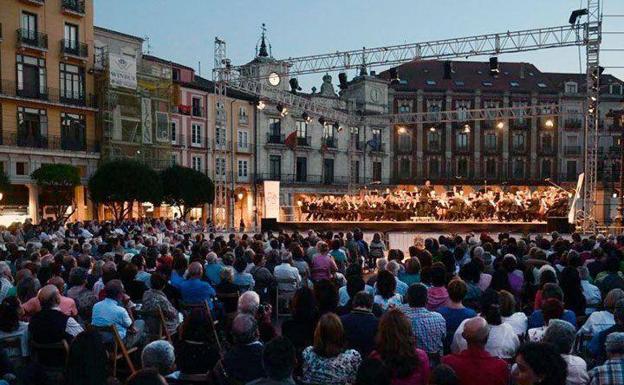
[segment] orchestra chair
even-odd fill
[[[240,291],[236,291],[238,292],[230,293],[217,293],[216,297],[222,304],[233,302],[238,303],[238,300],[240,296]],[[225,313],[227,317],[231,317],[237,313],[236,309],[234,312]]]
[[[150,342],[156,340],[165,340],[173,344],[172,334],[167,330],[166,325],[164,314],[161,307],[159,306],[155,311],[150,311],[138,310],[137,313],[141,319],[145,320],[146,329],[146,333]]]
[[[108,356],[112,367],[112,376],[117,377],[117,364],[119,360],[124,360],[131,375],[135,373],[136,371],[135,367],[131,359],[130,354],[138,351],[138,347],[127,348],[124,342],[121,338],[115,326],[114,325],[104,326],[98,326],[90,325],[91,330],[95,330],[101,334],[104,341],[111,341],[106,343]]]
[[[66,364],[69,354],[69,344],[64,339],[59,342],[44,344],[38,343],[30,339],[30,358],[32,362],[38,364],[46,375],[45,383],[53,384],[62,383]],[[58,364],[52,364],[44,357],[54,357],[54,360],[58,360]]]
[[[286,312],[282,312],[281,315],[287,317],[291,317],[290,308],[290,303],[296,291],[284,291],[280,289],[280,284],[296,285],[297,281],[293,278],[282,278],[277,280],[276,295],[275,308],[275,312],[276,320],[279,320],[280,314],[280,307],[281,303],[285,303],[285,308],[288,309]]]

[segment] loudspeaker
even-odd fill
[[[261,221],[261,230],[262,232],[269,231],[278,231],[277,219],[275,218],[262,218]]]
[[[568,217],[547,217],[547,228],[548,232],[556,231],[562,234],[569,234],[573,232],[573,227],[568,221]]]

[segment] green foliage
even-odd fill
[[[162,181],[164,202],[179,208],[184,205],[183,215],[185,218],[192,208],[204,204],[211,204],[214,200],[214,185],[211,179],[204,174],[191,168],[174,165],[160,172],[160,176]]]
[[[38,169],[31,173],[31,177],[37,184],[47,198],[46,202],[52,206],[56,219],[57,223],[63,223],[76,211],[77,207],[74,200],[75,187],[80,185],[80,173],[78,168],[72,165],[66,164],[44,164]],[[72,209],[68,211],[71,205]]]
[[[91,198],[95,202],[111,206],[117,220],[121,220],[131,208],[131,204],[136,201],[141,202],[151,202],[157,206],[162,200],[162,184],[157,172],[146,165],[134,160],[125,159],[106,162],[99,167],[90,179],[88,185]]]

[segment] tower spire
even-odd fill
[[[257,55],[259,57],[269,57],[269,53],[267,49],[266,38],[266,27],[265,23],[262,23],[261,30],[262,31],[261,36],[260,46]]]

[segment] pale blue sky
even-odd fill
[[[566,25],[571,10],[578,8],[586,0],[405,0],[383,1],[358,0],[124,0],[95,0],[95,21],[96,25],[143,37],[149,35],[152,54],[196,68],[201,60],[202,76],[210,78],[213,65],[213,42],[216,35],[226,40],[229,57],[234,64],[241,64],[252,59],[262,23],[266,23],[274,57],[283,58],[377,46],[432,40],[522,29]],[[544,71],[579,72],[578,48],[566,48],[500,56],[500,61],[531,61]],[[601,58],[603,66],[624,66],[624,52],[603,52]],[[624,15],[624,0],[603,0],[604,15],[615,14]],[[604,35],[603,48],[624,48],[624,35]],[[603,31],[624,31],[624,17],[618,18],[605,18]],[[322,74],[315,74],[299,80],[305,88],[320,85]],[[606,69],[611,73],[624,79],[624,69]],[[487,60],[487,58],[473,58],[470,60]]]

